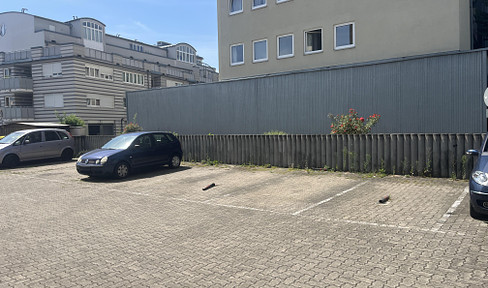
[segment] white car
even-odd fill
[[[3,167],[15,167],[20,162],[25,161],[58,158],[67,161],[72,159],[74,151],[74,139],[67,130],[47,128],[45,129],[33,129],[16,131],[0,139],[0,162]]]

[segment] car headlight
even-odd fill
[[[488,174],[484,172],[480,171],[475,171],[472,175],[472,179],[478,184],[484,186],[488,186]]]
[[[103,157],[100,161],[100,164],[103,165],[108,161],[108,157],[107,156]]]

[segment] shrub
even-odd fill
[[[136,122],[137,113],[135,113],[133,117],[133,121],[127,124],[124,128],[122,133],[124,134],[128,133],[135,132],[143,131],[143,128],[138,124]]]
[[[263,133],[265,135],[288,135],[288,133],[282,131],[273,130]]]
[[[61,124],[66,124],[72,126],[84,126],[84,124],[85,124],[83,120],[75,115],[76,114],[72,114],[66,115],[68,114],[64,113],[61,115],[56,112],[56,116],[59,120]]]
[[[370,115],[367,119],[360,117],[355,109],[349,109],[349,113],[346,115],[337,115],[329,114],[328,117],[332,119],[331,130],[331,134],[366,134],[371,132],[371,128],[376,124],[377,124],[381,116],[377,114]]]
[[[144,131],[143,130],[143,128],[136,123],[129,122],[124,128],[123,133],[124,134],[134,132]]]

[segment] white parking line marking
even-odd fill
[[[371,181],[364,181],[366,182],[362,182],[351,188],[341,192],[333,196],[322,201],[317,203],[298,211],[293,213],[294,216],[298,215],[304,212],[314,208],[330,201],[351,191],[354,190],[359,187],[366,184],[367,183]]]
[[[466,187],[463,192],[459,197],[447,211],[437,222],[433,228],[431,229],[434,233],[435,232],[439,231],[442,227],[456,210],[469,192],[469,187]]]
[[[324,221],[366,226],[415,231],[430,233],[436,233],[450,235],[465,236],[466,234],[462,232],[440,231],[440,229],[447,220],[456,210],[469,192],[469,187],[466,188],[460,196],[432,229],[428,229],[411,226],[412,227],[406,226],[360,221],[342,219],[338,219],[304,216],[300,215],[300,214],[332,200],[337,197],[341,196],[371,181],[365,181],[349,189],[343,191],[327,199],[291,214],[256,208],[251,207],[212,203],[209,200],[205,201],[200,201],[171,197],[165,197],[166,199],[170,199],[176,201],[191,203],[214,206],[215,207],[223,207],[232,209],[247,210],[272,214],[283,215],[290,215],[307,218],[317,221]],[[159,195],[154,195],[146,193],[136,192],[115,188],[111,188],[107,191],[116,192],[120,192],[137,196],[160,198],[162,197]],[[55,180],[20,174],[11,174],[13,175],[33,179],[59,183],[62,184],[71,184],[70,182],[62,180]],[[91,185],[91,183],[83,183]]]

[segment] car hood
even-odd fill
[[[91,151],[82,155],[82,159],[87,159],[85,158],[92,159],[100,159],[104,157],[108,157],[118,153],[125,150],[109,149],[97,149],[92,151]]]

